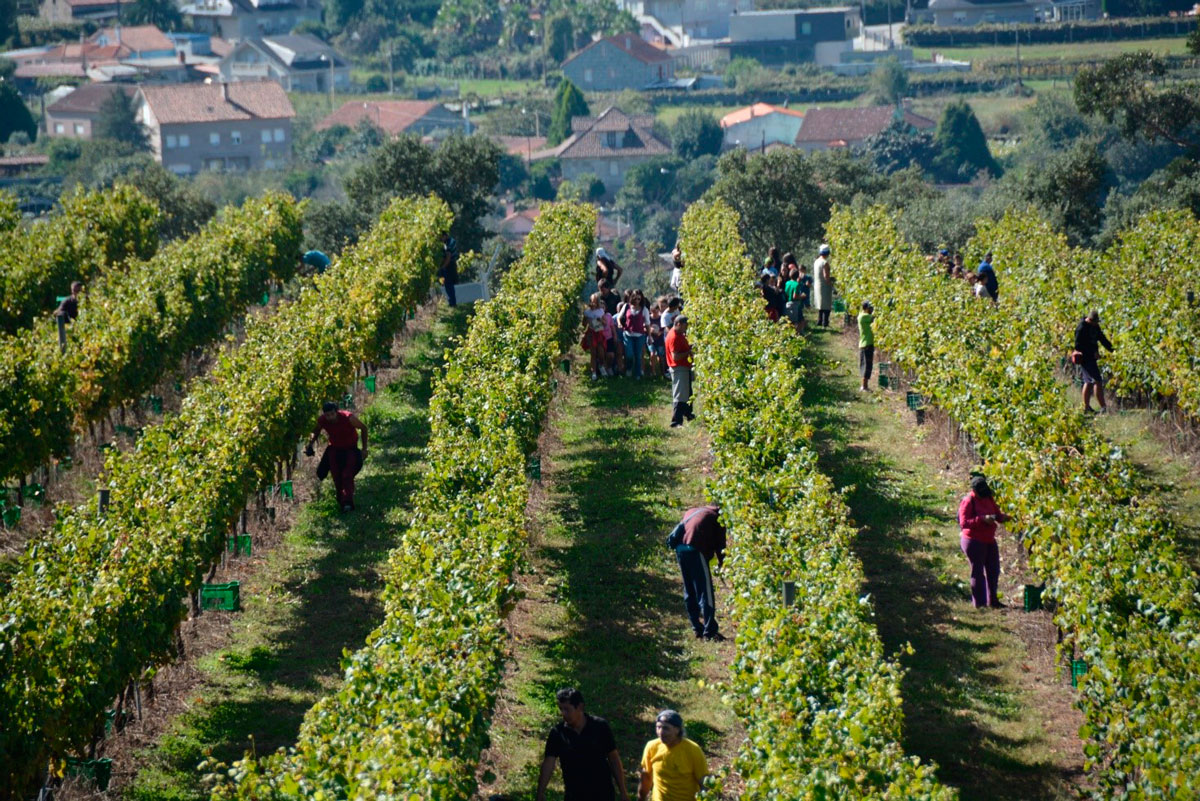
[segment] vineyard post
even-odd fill
[[[59,313],[56,317],[57,328],[60,353],[65,352],[66,348],[66,331],[65,324],[66,320],[65,315]]]
[[[110,489],[106,488],[102,488],[99,490],[98,503],[98,513],[101,518],[105,516],[110,499]]]

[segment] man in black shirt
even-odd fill
[[[62,316],[69,322],[74,321],[78,316],[79,310],[78,306],[79,296],[84,286],[82,282],[78,281],[74,281],[70,286],[70,294],[62,300],[60,304],[55,311],[55,315]]]
[[[613,782],[615,778],[621,801],[629,801],[623,768],[609,724],[603,719],[584,713],[582,694],[574,687],[558,690],[556,697],[562,721],[553,727],[547,737],[536,797],[537,801],[545,801],[546,791],[557,762],[561,760],[564,785],[564,801],[613,801]]]

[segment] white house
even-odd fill
[[[763,103],[756,103],[726,114],[719,122],[724,132],[724,147],[764,148],[773,144],[793,145],[804,121],[804,114],[800,111]]]
[[[238,43],[220,62],[220,76],[227,82],[268,79],[277,81],[288,91],[304,91],[319,92],[328,91],[331,81],[336,88],[348,88],[350,81],[350,63],[332,48],[314,36],[306,34],[285,34],[244,40]]]

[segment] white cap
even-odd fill
[[[602,247],[598,247],[596,250],[596,254],[597,258],[602,258],[611,260],[611,257],[606,250]]]
[[[825,255],[830,254],[831,250],[829,245],[822,243],[819,248],[819,255]]]

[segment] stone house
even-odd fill
[[[674,76],[674,60],[668,53],[648,43],[636,34],[622,34],[596,40],[564,61],[562,68],[564,75],[583,91],[617,91],[625,89],[641,89],[672,80]]]
[[[115,92],[122,91],[132,98],[136,95],[137,87],[129,84],[97,83],[82,85],[45,108],[45,134],[50,137],[71,138],[86,140],[92,139],[92,130],[101,108]]]
[[[881,132],[899,118],[917,130],[932,130],[937,126],[934,121],[907,110],[891,106],[876,106],[864,108],[824,108],[810,109],[806,112],[803,123],[795,140],[796,148],[808,151],[859,147],[869,138]]]
[[[42,0],[37,13],[40,17],[49,21],[58,22],[85,21],[100,22],[116,19],[119,13],[120,0]]]
[[[331,79],[335,88],[348,88],[350,81],[350,63],[332,48],[314,36],[306,34],[286,34],[242,40],[220,62],[219,69],[222,80],[229,82],[270,80],[277,81],[288,91],[324,92],[329,90]]]
[[[163,166],[177,174],[193,174],[204,170],[241,171],[282,167],[290,155],[294,110],[283,88],[274,81],[232,83],[200,83],[141,87],[135,100],[139,120],[149,129],[151,147],[156,158]]]
[[[652,158],[670,153],[670,147],[655,136],[652,129],[654,119],[652,115],[628,115],[614,107],[609,107],[596,117],[573,117],[571,136],[554,149],[534,155],[534,159],[556,157],[560,161],[563,179],[574,181],[584,174],[596,175],[604,185],[607,197],[612,197],[623,184],[629,169]]]
[[[719,121],[724,133],[723,147],[765,148],[773,144],[793,145],[804,121],[804,112],[764,103],[757,103],[731,112]]]

